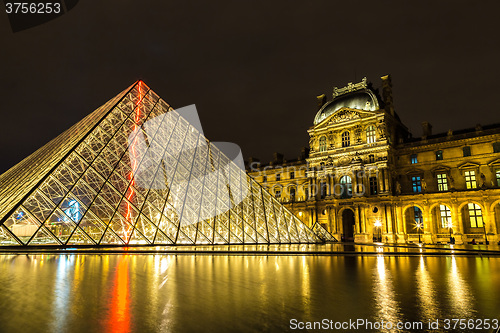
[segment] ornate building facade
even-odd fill
[[[391,77],[384,75],[380,89],[376,89],[364,78],[361,82],[333,89],[333,99],[327,102],[324,94],[318,97],[318,111],[308,132],[310,137],[308,155],[305,150],[297,160],[287,161],[278,153],[268,165],[251,158],[248,164],[248,173],[286,205],[297,217],[310,226],[317,222],[324,226],[339,240],[359,242],[370,242],[374,240],[393,243],[421,242],[430,243],[482,243],[499,241],[500,217],[500,125],[483,126],[433,135],[431,124],[423,122],[423,137],[413,138],[394,110]]]

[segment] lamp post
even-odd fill
[[[448,229],[449,227],[450,237],[450,244],[453,244],[452,237],[452,230],[453,226],[452,222],[448,222],[447,225]]]
[[[487,238],[486,226],[484,222],[484,219],[483,222],[483,227],[485,238],[485,244],[488,245],[489,243],[488,239]]]
[[[421,243],[420,229],[424,228],[423,227],[423,223],[419,222],[416,222],[417,234],[418,232],[419,243]]]
[[[375,219],[374,226],[379,230],[377,230],[378,232],[377,241],[381,242],[381,227],[382,225],[380,220],[378,218],[376,221]]]

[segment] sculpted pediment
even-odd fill
[[[337,124],[359,120],[376,115],[376,112],[370,111],[359,110],[346,108],[342,108],[331,115],[322,121],[317,128],[319,128]]]

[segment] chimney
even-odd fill
[[[249,167],[252,169],[261,167],[260,166],[260,161],[259,159],[254,157],[250,157],[249,160]]]
[[[301,152],[299,158],[299,160],[305,160],[308,156],[308,148],[306,147],[302,147]]]
[[[273,155],[274,159],[273,158],[273,163],[274,165],[279,164],[283,164],[284,159],[284,155],[280,153],[275,152]]]
[[[316,97],[317,98],[317,102],[318,110],[320,110],[326,102],[326,96],[327,95],[323,94]]]
[[[382,81],[382,86],[383,92],[382,94],[386,112],[394,116],[393,96],[392,95],[392,82],[391,77],[390,75],[386,75],[381,77]]]
[[[432,126],[429,122],[425,121],[421,123],[423,124],[422,125],[423,135],[422,137],[424,140],[428,138],[427,137],[432,135]]]

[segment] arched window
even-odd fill
[[[295,201],[296,191],[295,187],[291,187],[293,188],[290,188],[289,193],[290,197],[290,201],[293,202]]]
[[[374,126],[372,125],[371,125],[367,127],[366,131],[367,143],[372,143],[376,142],[376,131]]]
[[[419,224],[423,226],[423,219],[422,212],[420,208],[416,206],[414,206],[414,213],[415,225],[417,225],[418,227]]]
[[[439,205],[440,216],[441,222],[441,227],[444,228],[448,228],[452,227],[452,221],[451,212],[449,207],[445,205]]]
[[[350,133],[348,131],[346,131],[341,134],[342,139],[342,147],[346,147],[350,146]]]
[[[327,136],[321,136],[319,140],[319,151],[322,152],[326,151],[327,150],[326,137]]]
[[[480,206],[474,203],[468,203],[468,209],[470,225],[473,228],[481,228],[484,226],[481,208]]]
[[[352,197],[352,180],[350,176],[345,175],[340,179],[341,189],[342,187],[341,193],[341,197],[344,198],[348,198]]]

